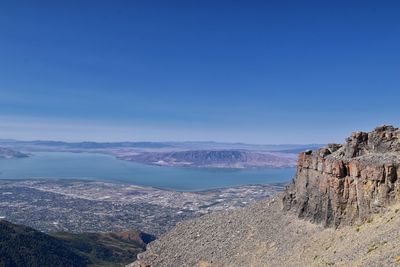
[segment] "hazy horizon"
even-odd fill
[[[304,139],[296,139],[291,142],[292,138],[286,138],[292,133],[286,133],[283,138],[263,138],[263,135],[267,136],[271,133],[261,131],[253,133],[238,140],[235,138],[226,138],[226,131],[219,132],[219,138],[203,138],[208,135],[203,132],[190,132],[189,136],[198,136],[191,139],[180,139],[173,137],[175,132],[167,129],[163,129],[164,133],[162,136],[156,135],[151,136],[151,133],[157,132],[155,128],[137,128],[120,125],[112,127],[107,127],[101,124],[85,123],[78,123],[76,124],[61,122],[57,124],[55,121],[47,122],[40,118],[37,123],[30,118],[25,122],[18,118],[13,118],[6,120],[0,116],[0,139],[11,139],[19,141],[49,141],[82,142],[89,141],[98,142],[201,142],[238,143],[260,145],[303,145],[316,144],[343,143],[345,139],[354,131],[369,131],[380,125],[387,124],[397,126],[392,123],[382,123],[357,129],[348,126],[347,133],[344,129],[334,138],[317,138],[311,133],[308,135],[304,135]],[[294,135],[298,133],[294,128]],[[216,136],[214,131],[211,136]],[[177,136],[183,136],[180,132]],[[142,136],[149,136],[147,138]]]
[[[121,143],[125,142],[134,143],[163,143],[167,144],[176,143],[200,143],[198,144],[204,143],[227,144],[235,145],[264,146],[292,146],[315,145],[324,145],[328,143],[320,143],[322,144],[316,143],[256,143],[234,142],[222,142],[210,140],[185,140],[181,141],[171,140],[160,140],[156,141],[152,140],[128,140],[126,139],[114,141],[99,141],[87,139],[83,139],[79,140],[71,141],[59,139],[26,139],[4,138],[0,138],[0,141],[7,142],[5,141],[26,142],[53,142],[76,143],[83,143],[87,142],[102,143]]]
[[[166,1],[98,1],[94,4],[84,1],[9,1],[0,3],[0,73],[0,138],[78,141],[88,140],[99,141],[151,141],[210,140],[220,142],[240,142],[254,144],[298,144],[342,142],[354,130],[368,131],[382,124],[400,125],[397,107],[400,82],[400,2],[385,2],[377,5],[373,2],[336,1],[332,3],[313,1],[302,4],[296,1],[282,2],[266,2]]]

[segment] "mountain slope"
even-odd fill
[[[262,202],[237,210],[210,214],[194,220],[181,223],[164,236],[149,244],[146,251],[138,255],[138,260],[129,266],[311,266],[400,266],[400,180],[398,176],[400,153],[400,130],[391,126],[382,126],[369,133],[355,133],[342,145],[331,145],[313,152],[309,151],[300,154],[296,176],[284,193],[270,201]]]
[[[154,240],[153,236],[136,231],[124,231],[126,232],[112,233],[84,233],[76,234],[63,232],[61,233],[53,233],[51,235],[61,240],[70,248],[84,256],[90,262],[89,266],[123,266],[135,259],[137,254],[145,249],[146,244]]]
[[[185,222],[180,224],[164,236],[148,245],[146,252],[138,255],[139,260],[131,265],[136,267],[153,266],[253,266],[268,267],[283,266],[288,267],[311,266],[351,266],[355,267],[372,266],[398,266],[400,258],[400,221],[399,206],[393,206],[387,213],[375,216],[372,220],[356,226],[344,226],[339,229],[328,228],[300,219],[294,214],[283,212],[280,200],[276,200],[268,202],[261,202],[245,208],[233,211],[216,213],[204,216],[198,219]]]
[[[79,234],[65,233],[60,233],[46,234],[25,226],[13,224],[3,220],[0,223],[0,266],[11,267],[24,267],[28,266],[33,267],[51,267],[55,266],[59,267],[108,266],[122,266],[134,260],[139,252],[143,251],[147,243],[154,240],[153,236],[142,233],[138,231],[128,231],[117,233],[83,233]]]
[[[0,266],[28,266],[35,267],[58,266],[62,267],[73,266],[86,266],[88,262],[86,258],[80,255],[67,246],[62,241],[28,227],[12,224],[6,221],[0,221]]]

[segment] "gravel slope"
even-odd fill
[[[282,211],[281,199],[278,197],[270,201],[260,202],[244,208],[232,211],[215,213],[193,220],[181,223],[160,239],[150,244],[147,251],[139,255],[139,260],[129,266],[255,266],[400,266],[400,206],[393,206],[382,215],[375,215],[373,220],[358,226],[346,226],[339,229],[327,228],[299,219],[295,216]]]

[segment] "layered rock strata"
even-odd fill
[[[385,125],[376,128],[371,132],[355,132],[347,139],[345,144],[332,144],[315,151],[307,151],[300,154],[298,161],[297,172],[293,182],[289,185],[283,198],[284,209],[296,212],[299,217],[309,219],[313,222],[322,223],[326,226],[338,226],[368,220],[373,213],[379,212],[400,199],[400,129]]]

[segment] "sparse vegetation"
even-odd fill
[[[374,251],[378,248],[378,245],[376,244],[374,244],[369,247],[367,252],[368,254]]]
[[[154,237],[137,231],[128,231],[120,233],[83,233],[79,234],[65,233],[56,233],[51,235],[63,241],[68,246],[87,258],[92,263],[88,266],[123,266],[135,260],[137,254],[143,251],[146,244],[154,239]]]
[[[80,267],[84,267],[89,263],[88,259],[72,250],[61,241],[56,238],[50,236],[35,230],[31,228],[12,224],[5,221],[0,221],[0,266],[20,266],[43,267],[50,267],[54,266],[65,267],[69,266]]]
[[[63,266],[68,267],[72,266],[76,267],[93,266],[103,267],[110,266],[124,266],[128,263],[133,261],[138,253],[143,251],[146,243],[154,239],[153,237],[136,231],[129,231],[121,233],[86,233],[80,234],[60,233],[49,235],[24,226],[12,224],[6,221],[0,221],[0,266],[20,266],[43,267]]]
[[[400,265],[400,255],[396,256],[395,259],[396,263],[399,263]]]

